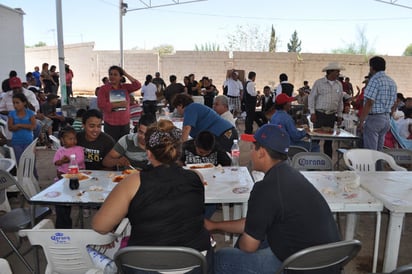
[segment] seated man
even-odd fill
[[[103,165],[110,168],[116,166],[127,167],[131,165],[137,169],[143,169],[147,168],[148,163],[146,150],[145,147],[145,134],[148,127],[156,122],[156,116],[149,114],[145,114],[141,116],[139,121],[137,133],[133,133],[123,136],[119,140],[110,151],[103,159]]]
[[[233,114],[229,111],[228,98],[224,95],[219,95],[214,98],[213,109],[224,119],[228,121],[235,127],[236,127],[235,118],[234,120]]]
[[[203,131],[198,134],[195,139],[187,140],[183,145],[182,152],[181,161],[184,165],[188,164],[211,163],[215,165],[230,166],[231,164],[231,160],[228,154],[216,144],[215,138],[213,134],[207,131]]]
[[[237,248],[228,247],[220,249],[215,256],[215,273],[274,273],[286,258],[295,253],[308,247],[340,241],[338,229],[330,209],[322,194],[298,171],[293,168],[286,162],[290,139],[287,133],[279,126],[268,124],[258,129],[254,136],[254,148],[250,151],[254,169],[265,173],[263,180],[255,183],[251,192],[248,202],[247,217],[237,220],[218,222],[214,222],[204,219],[205,227],[210,231],[219,230],[231,233],[241,233],[239,240]],[[330,267],[326,271],[306,272],[304,273],[322,273],[335,274],[340,273],[339,267]]]
[[[320,148],[319,144],[313,143],[312,144],[306,141],[300,139],[304,138],[307,134],[305,130],[298,130],[293,119],[288,113],[291,107],[291,102],[295,100],[293,97],[289,97],[287,94],[282,93],[276,97],[275,101],[275,105],[276,111],[273,115],[270,121],[271,124],[280,125],[284,128],[290,138],[290,144],[303,147],[312,152],[319,152]]]
[[[40,109],[41,113],[52,120],[53,120],[53,131],[59,131],[59,126],[63,127],[67,125],[67,123],[72,124],[74,120],[71,118],[67,118],[63,116],[56,113],[56,107],[58,103],[58,98],[60,97],[55,94],[49,94],[48,93],[46,102],[41,105]]]

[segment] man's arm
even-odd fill
[[[361,115],[359,120],[359,124],[358,126],[359,130],[363,130],[363,125],[365,120],[367,116],[371,110],[374,103],[374,101],[373,100],[368,98],[365,103],[364,107],[363,107]]]
[[[121,166],[129,166],[130,164],[129,160],[125,157],[123,156],[115,150],[113,149],[111,149],[109,153],[105,156],[102,162],[102,164],[106,167],[113,167],[118,165]]]
[[[188,140],[189,134],[191,130],[191,126],[187,125],[185,126],[183,126],[182,133],[182,141],[184,142]]]

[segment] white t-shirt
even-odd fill
[[[149,85],[143,85],[141,89],[141,93],[143,94],[143,101],[156,101],[157,99],[156,95],[157,89],[156,85],[152,83],[147,84]]]

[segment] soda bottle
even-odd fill
[[[233,140],[233,144],[231,149],[232,165],[231,163],[232,168],[230,169],[234,170],[237,170],[239,166],[240,150],[238,142],[238,140]]]
[[[79,173],[79,170],[75,154],[71,154],[73,155],[70,155],[70,161],[68,169],[69,177],[69,185],[70,189],[74,190],[79,188],[79,182],[77,174]]]

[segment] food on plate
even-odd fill
[[[352,192],[353,192],[359,189],[360,185],[360,178],[358,174],[356,172],[352,171],[345,171],[338,173],[335,177],[337,183],[340,190],[345,193]]]
[[[207,163],[203,164],[195,164],[189,165],[187,166],[191,169],[197,169],[208,168],[212,168],[215,166],[211,163]]]
[[[65,178],[70,178],[74,176],[78,176],[77,177],[79,181],[79,182],[84,181],[90,179],[90,176],[87,175],[83,173],[78,173],[76,174],[63,174],[62,176]]]
[[[126,169],[122,171],[122,174],[126,174],[127,175],[135,173],[138,173],[139,171],[135,169]]]
[[[123,180],[126,176],[127,175],[116,175],[118,176],[114,176],[112,179],[112,180],[114,183],[118,183]]]

